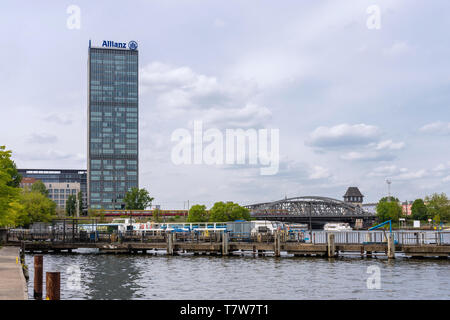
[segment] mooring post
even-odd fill
[[[167,239],[167,251],[168,255],[173,255],[173,238],[172,233],[166,233]]]
[[[228,255],[229,248],[228,243],[228,236],[227,232],[223,232],[222,241],[222,255]]]
[[[46,300],[60,300],[60,272],[47,272],[46,275]]]
[[[370,244],[372,241],[372,235],[369,231],[366,235],[366,242]],[[370,251],[366,251],[366,255],[369,257],[373,256],[372,255],[372,252]]]
[[[281,247],[281,241],[280,232],[278,231],[275,232],[274,243],[274,252],[276,257],[280,257]]]
[[[178,251],[175,251],[176,237],[176,233],[172,233],[172,254],[174,255],[178,255]]]
[[[25,262],[25,243],[23,240],[21,243],[20,256],[20,260],[21,264],[24,264]]]
[[[390,259],[394,259],[395,257],[395,248],[394,235],[392,234],[390,234],[388,238],[388,258]]]
[[[38,300],[42,300],[43,286],[43,256],[41,255],[35,255],[34,258],[34,299]]]
[[[327,236],[327,250],[328,248],[327,254],[328,252],[328,257],[334,257],[336,256],[335,239],[335,234],[331,233],[330,232]]]

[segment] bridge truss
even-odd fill
[[[254,217],[264,218],[275,217],[296,217],[329,218],[375,218],[375,214],[369,212],[364,210],[359,206],[346,202],[331,198],[314,196],[304,196],[300,197],[288,198],[277,201],[264,203],[260,203],[246,206]]]

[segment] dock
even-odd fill
[[[20,251],[19,247],[13,247],[8,246],[0,248],[0,300],[27,300],[28,298],[26,278],[25,279],[20,260]]]
[[[142,253],[162,251],[169,255],[176,255],[180,253],[187,253],[217,255],[225,256],[247,252],[257,255],[268,255],[279,257],[286,254],[297,256],[337,257],[344,254],[355,254],[364,257],[372,257],[376,255],[383,255],[389,258],[395,258],[396,254],[400,253],[407,257],[425,257],[448,258],[450,254],[450,232],[395,232],[390,235],[379,231],[367,232],[354,231],[344,232],[327,232],[323,231],[313,232],[306,238],[294,238],[282,231],[278,231],[273,234],[246,235],[223,232],[210,232],[206,233],[190,232],[139,232],[131,231],[123,234],[93,232],[87,235],[82,233],[41,233],[37,234],[27,233],[12,233],[8,235],[7,245],[22,246],[24,251],[33,253],[68,252],[82,248],[96,249],[105,253]]]

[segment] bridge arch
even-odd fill
[[[299,197],[287,198],[276,201],[263,203],[259,203],[245,206],[249,209],[252,216],[259,218],[275,217],[303,217],[326,218],[375,218],[374,214],[364,210],[359,206],[333,198],[317,196],[303,196]]]

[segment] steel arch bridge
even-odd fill
[[[244,206],[249,209],[252,216],[259,219],[273,220],[300,221],[306,222],[309,220],[314,220],[314,222],[339,221],[354,223],[358,219],[363,219],[366,223],[374,221],[376,217],[375,214],[365,211],[361,207],[354,204],[331,198],[316,196],[303,196],[301,197],[288,198],[272,202],[254,204]]]

